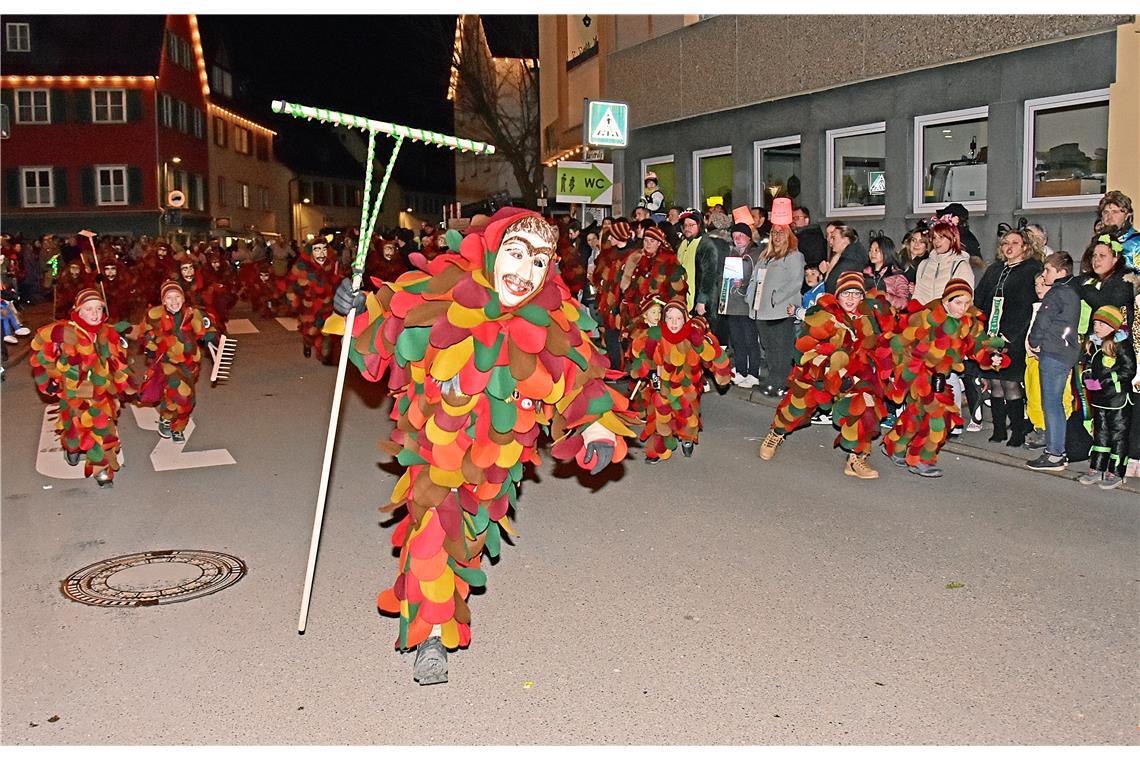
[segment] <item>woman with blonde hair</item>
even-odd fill
[[[794,309],[800,304],[805,262],[803,255],[798,249],[798,242],[791,228],[791,199],[778,198],[774,201],[771,219],[772,225],[769,242],[760,255],[753,269],[745,295],[750,317],[756,321],[761,345],[764,351],[763,361],[767,371],[765,394],[771,397],[779,396],[785,388],[788,375],[792,368],[792,357],[795,340]]]

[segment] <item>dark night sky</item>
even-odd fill
[[[272,114],[269,104],[275,98],[453,134],[452,106],[446,99],[456,16],[341,15],[337,16],[277,15],[201,15],[197,18],[208,48],[220,35],[227,43],[235,79],[235,98],[243,111],[280,132],[280,139],[304,139],[290,134],[297,120]],[[453,164],[449,151],[420,145],[404,145],[396,169],[396,180],[415,189],[451,192],[454,186]],[[522,17],[488,17],[487,26],[496,34],[537,35],[536,16]],[[377,142],[382,156],[390,149],[391,139]]]

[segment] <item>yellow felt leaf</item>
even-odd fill
[[[447,567],[439,577],[433,580],[427,581],[421,580],[419,584],[421,591],[428,600],[437,603],[442,603],[452,598],[455,589],[454,582],[454,574],[450,567]]]
[[[426,433],[429,441],[436,446],[445,446],[450,444],[457,438],[459,431],[455,431],[449,432],[442,429],[437,425],[434,416],[428,419],[426,426]]]
[[[503,529],[507,534],[512,536],[517,535],[517,532],[512,529],[509,519],[505,516],[496,522],[503,528]]]
[[[565,378],[563,376],[556,379],[550,392],[546,397],[541,400],[545,403],[550,404],[556,403],[563,395],[565,391]]]
[[[465,307],[457,303],[452,303],[449,307],[446,316],[448,322],[458,327],[468,329],[479,325],[487,321],[486,316],[482,309],[473,309]]]
[[[422,364],[418,363],[412,363],[410,366],[410,373],[413,383],[418,384],[423,384],[426,377],[426,371]]]
[[[522,445],[516,441],[512,441],[501,446],[496,461],[496,465],[505,469],[509,468],[518,462],[522,452]]]
[[[458,625],[454,619],[450,619],[441,625],[441,640],[444,646],[449,649],[456,649],[459,645]]]
[[[462,341],[439,352],[432,363],[431,368],[431,374],[437,381],[445,381],[454,377],[473,355],[474,349],[474,339],[471,335]]]
[[[458,488],[464,484],[464,477],[462,471],[448,471],[432,465],[429,468],[429,477],[432,483],[443,487],[452,488]]]
[[[619,419],[616,415],[611,412],[605,412],[597,421],[608,430],[623,437],[630,437],[634,436],[634,432]]]
[[[479,396],[473,396],[465,403],[458,405],[454,405],[450,404],[445,396],[441,398],[443,409],[448,416],[455,417],[466,415],[473,409],[478,402]]]
[[[401,476],[393,490],[391,498],[392,503],[403,503],[410,486],[411,478],[408,470],[405,470]]]

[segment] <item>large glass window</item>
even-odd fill
[[[23,202],[23,207],[49,207],[54,205],[51,167],[22,168]]]
[[[1096,91],[1025,101],[1025,122],[1024,207],[1075,206],[1096,205],[1106,190],[1108,130],[1108,90]]]
[[[96,168],[97,184],[97,199],[98,205],[127,205],[127,172],[125,166],[101,166]]]
[[[694,188],[693,207],[705,211],[719,203],[728,214],[733,207],[732,191],[733,175],[733,166],[730,146],[693,152],[693,166]]]
[[[827,214],[831,216],[879,216],[885,214],[885,192],[887,178],[885,168],[885,122],[826,131],[828,171]]]
[[[16,94],[16,124],[50,124],[49,90],[45,89],[17,89]]]
[[[639,179],[641,183],[638,193],[639,198],[645,194],[644,177],[650,172],[656,173],[658,181],[658,189],[664,197],[664,205],[661,211],[665,213],[670,205],[677,205],[675,193],[676,186],[674,156],[669,155],[648,158],[641,160],[641,173]]]
[[[914,209],[916,213],[933,212],[951,202],[961,202],[968,210],[983,211],[986,207],[988,145],[988,106],[979,108],[915,117],[915,165]]]
[[[754,181],[753,204],[770,209],[774,198],[779,197],[787,197],[797,201],[801,191],[801,152],[800,135],[754,142]]]

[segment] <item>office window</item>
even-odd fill
[[[758,205],[770,210],[775,197],[786,197],[795,200],[799,197],[801,190],[801,140],[799,135],[753,142],[754,158],[754,174],[753,205]]]
[[[730,214],[732,207],[732,189],[733,167],[730,145],[722,147],[695,151],[692,155],[693,184],[694,192],[692,206],[703,211],[718,203]]]
[[[125,166],[96,166],[97,205],[127,205],[127,172]]]
[[[229,124],[220,116],[215,115],[213,119],[214,129],[214,139],[215,145],[223,148],[228,146],[229,140]]]
[[[961,202],[970,211],[982,211],[986,210],[988,142],[988,106],[915,117],[914,207],[915,213],[932,213],[951,202]]]
[[[885,213],[885,192],[886,184],[885,161],[885,122],[826,131],[827,169],[827,216],[879,216]]]
[[[1023,206],[1027,208],[1041,207],[1096,206],[1106,189],[1108,133],[1108,89],[1026,101],[1024,123]]]
[[[5,23],[6,41],[6,45],[8,52],[30,52],[30,25],[27,23]]]
[[[243,182],[239,182],[240,194],[240,206],[243,208],[250,208],[250,188],[248,184]]]
[[[175,112],[177,125],[177,129],[181,132],[185,133],[189,132],[189,108],[188,104],[179,100],[175,100]]]
[[[227,206],[226,189],[226,179],[220,175],[217,180],[217,201],[219,206]]]
[[[245,155],[252,155],[252,141],[253,139],[251,130],[240,126],[235,125],[233,128],[234,132],[234,144],[236,152]]]
[[[51,124],[49,89],[17,89],[15,93],[16,97],[16,124]]]
[[[126,123],[126,91],[122,89],[92,89],[93,119],[94,123]]]
[[[54,206],[54,191],[52,181],[53,172],[51,167],[21,168],[23,207],[49,207]]]

